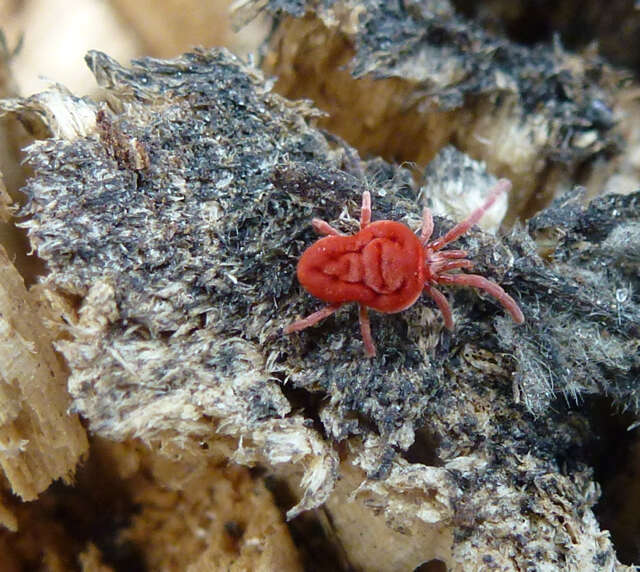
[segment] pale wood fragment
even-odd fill
[[[24,500],[34,500],[54,480],[60,478],[69,482],[81,457],[87,452],[88,445],[85,432],[77,417],[68,413],[69,401],[66,389],[66,376],[37,313],[36,305],[24,285],[22,278],[12,264],[5,250],[0,247],[0,464],[14,492]]]
[[[113,568],[103,563],[100,551],[92,542],[78,557],[83,572],[113,572]]]
[[[261,479],[253,477],[248,469],[237,465],[185,456],[177,460],[168,459],[164,453],[152,452],[142,446],[132,450],[131,445],[98,440],[99,455],[114,454],[114,460],[129,457],[129,462],[117,468],[121,475],[126,475],[127,488],[132,500],[139,509],[124,537],[139,549],[150,570],[186,570],[190,572],[217,570],[242,571],[249,570],[262,571],[297,572],[302,570],[300,559],[281,512],[276,506],[272,496]],[[136,458],[137,469],[133,472],[126,468]]]
[[[18,530],[18,525],[17,518],[13,511],[7,506],[3,503],[0,497],[0,527],[4,527],[10,531],[14,532]]]
[[[0,222],[5,222],[9,221],[11,217],[11,213],[10,206],[12,201],[9,195],[6,191],[2,183],[2,179],[0,177]]]
[[[455,564],[452,554],[454,527],[446,521],[430,524],[415,519],[411,528],[394,527],[385,513],[386,503],[354,495],[354,491],[366,480],[366,474],[348,463],[342,463],[341,468],[341,477],[332,495],[325,505],[334,531],[346,553],[350,564],[360,570],[375,570],[379,572],[401,570],[413,570],[424,563],[437,560],[447,564],[447,570]]]

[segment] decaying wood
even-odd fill
[[[62,242],[37,235],[35,217],[26,224],[42,258],[51,262],[47,285],[84,299],[78,315],[66,315],[73,340],[58,342],[72,370],[69,386],[76,409],[88,418],[93,430],[117,440],[139,435],[151,441],[168,430],[178,431],[179,439],[198,442],[218,432],[244,438],[237,458],[259,460],[263,446],[281,463],[309,458],[305,479],[312,491],[291,514],[314,505],[330,493],[336,454],[309,428],[301,415],[288,415],[290,406],[264,365],[269,356],[259,351],[255,340],[239,335],[242,330],[258,331],[260,321],[275,311],[265,304],[255,313],[243,283],[256,292],[270,275],[273,292],[264,291],[267,300],[291,286],[290,257],[273,257],[291,248],[290,237],[275,229],[307,224],[293,219],[294,212],[280,220],[268,216],[269,203],[263,201],[272,175],[265,167],[271,161],[304,155],[317,144],[320,154],[329,149],[321,136],[304,124],[303,115],[313,113],[270,94],[259,75],[225,52],[192,54],[172,64],[178,76],[196,67],[203,81],[195,91],[169,74],[162,80],[164,63],[158,62],[158,83],[131,73],[100,53],[90,54],[89,63],[103,85],[127,107],[133,104],[131,129],[106,107],[56,89],[22,102],[6,102],[5,107],[43,115],[55,138],[35,143],[30,149],[42,158],[51,151],[55,164],[69,166],[78,160],[90,167],[98,183],[96,200],[74,205],[84,192],[85,184],[76,179],[80,187],[67,186],[63,169],[53,168],[46,186],[58,198],[44,208],[45,217],[63,215],[73,227]],[[189,139],[196,143],[190,164],[176,165],[175,177],[164,170],[178,149],[189,149]],[[166,132],[151,119],[174,115],[179,100],[185,100],[183,133],[172,132],[181,122],[168,122]],[[252,245],[241,229],[247,222],[260,220],[271,233],[254,228],[261,243]],[[253,117],[231,112],[238,103],[264,110]],[[29,196],[26,210],[32,211],[43,197]],[[243,205],[257,208],[261,218],[242,210]],[[202,150],[198,131],[208,134]],[[81,256],[72,254],[88,239]],[[249,183],[256,175],[263,180],[258,186]],[[288,139],[281,135],[283,129],[294,132]],[[114,324],[124,327],[114,338]],[[127,224],[143,225],[133,233]],[[259,450],[247,445],[252,442],[262,444]],[[263,126],[270,112],[276,117]],[[238,138],[242,131],[256,136]],[[240,146],[228,147],[234,138]]]
[[[531,192],[543,189],[546,201],[602,152],[614,149],[610,97],[596,57],[578,58],[557,46],[523,49],[455,15],[448,2],[397,3],[338,2],[331,9],[276,0],[267,7],[278,15],[265,63],[280,75],[278,88],[290,96],[309,95],[330,114],[325,118],[307,102],[294,103],[276,94],[260,72],[223,50],[200,50],[170,61],[143,59],[126,68],[99,51],[86,57],[104,93],[104,102],[77,98],[60,87],[29,98],[4,101],[1,108],[41,125],[52,134],[26,151],[34,173],[25,188],[29,238],[51,271],[37,288],[68,366],[72,405],[95,433],[121,443],[136,437],[163,454],[183,458],[158,480],[167,489],[140,494],[141,515],[127,533],[152,556],[181,524],[170,513],[189,513],[206,495],[204,480],[179,480],[181,465],[199,474],[220,455],[245,465],[261,465],[289,482],[297,497],[287,516],[323,506],[324,521],[349,565],[366,570],[406,570],[436,558],[453,570],[501,569],[622,570],[609,537],[593,516],[598,494],[587,451],[595,439],[580,400],[601,396],[640,415],[638,337],[640,314],[637,296],[640,194],[608,195],[589,202],[579,187],[559,197],[526,225],[501,238],[475,230],[460,241],[481,273],[502,284],[523,308],[527,322],[516,328],[493,302],[466,288],[447,292],[455,312],[456,332],[447,333],[434,306],[427,299],[398,315],[375,315],[371,321],[380,356],[364,360],[354,310],[346,308],[316,328],[283,338],[282,326],[320,307],[295,283],[296,258],[315,237],[309,223],[315,215],[350,233],[356,227],[359,198],[365,187],[373,194],[374,217],[401,220],[417,230],[424,203],[435,207],[437,235],[479,203],[496,175],[508,175],[516,182],[512,214],[532,210]],[[365,151],[429,164],[423,176],[376,158],[365,162],[336,133]],[[88,546],[84,558],[87,567],[100,565],[100,554]],[[495,231],[504,213],[504,205],[486,221]],[[154,520],[156,501],[171,507]],[[218,556],[210,544],[200,564]],[[241,488],[248,487],[247,473],[239,469]],[[191,542],[191,534],[180,527],[180,541]],[[486,163],[444,145],[449,142]],[[315,128],[320,120],[332,133]]]
[[[280,511],[274,504],[272,497],[262,481],[253,478],[248,469],[236,465],[226,466],[204,465],[193,471],[187,471],[183,462],[168,462],[155,455],[150,478],[138,477],[138,482],[133,488],[132,500],[142,508],[122,536],[145,554],[146,565],[151,569],[189,570],[194,572],[220,569],[236,571],[253,570],[296,572],[302,570],[298,555]],[[165,486],[168,481],[173,481],[173,486]]]
[[[417,196],[426,195],[406,170],[376,160],[361,164],[353,151],[307,124],[315,110],[274,95],[260,74],[225,51],[200,51],[171,61],[141,60],[126,69],[97,51],[87,57],[111,107],[55,90],[24,100],[7,101],[4,107],[41,116],[54,136],[32,144],[27,153],[35,174],[26,187],[29,237],[51,270],[42,286],[53,293],[78,296],[81,307],[66,314],[68,338],[57,343],[72,369],[69,385],[74,407],[97,433],[119,441],[137,437],[166,449],[208,452],[198,446],[225,434],[237,440],[236,462],[261,464],[301,480],[299,503],[288,512],[290,517],[326,502],[353,565],[369,554],[366,536],[357,547],[342,530],[353,502],[359,511],[374,510],[394,532],[398,551],[406,538],[407,563],[437,557],[456,569],[472,569],[484,563],[521,567],[532,561],[582,570],[586,561],[617,567],[614,549],[591,512],[598,495],[587,463],[575,451],[586,440],[586,422],[578,413],[548,414],[561,407],[554,396],[603,391],[623,398],[637,369],[627,333],[639,324],[637,305],[630,300],[623,313],[610,301],[611,282],[623,278],[596,270],[603,255],[626,256],[612,238],[637,218],[633,195],[567,211],[563,202],[531,226],[536,235],[572,221],[575,229],[552,247],[552,260],[543,262],[531,237],[521,229],[503,241],[476,231],[461,241],[477,262],[479,272],[500,282],[519,299],[528,321],[518,329],[493,304],[466,290],[455,291],[456,333],[447,335],[434,308],[426,301],[399,315],[374,317],[373,325],[381,356],[374,361],[362,359],[353,313],[346,309],[320,328],[283,338],[281,326],[318,306],[294,285],[295,260],[313,237],[308,220],[318,215],[349,231],[363,187],[372,189],[376,218],[403,219],[417,228],[421,210]],[[468,170],[469,158],[449,150],[432,176]],[[539,365],[553,355],[582,376],[548,377]],[[595,267],[579,271],[577,239],[590,245]],[[589,346],[603,326],[608,328],[607,346]],[[447,537],[420,553],[412,541]],[[347,481],[334,493],[337,476],[359,474],[362,482]],[[563,325],[569,319],[587,337],[576,339]],[[379,569],[394,569],[399,559],[379,560]],[[452,224],[438,217],[436,233]],[[605,369],[616,368],[613,380],[602,375]]]
[[[576,174],[606,150],[615,148],[614,115],[604,62],[595,55],[579,57],[564,50],[560,44],[525,47],[484,29],[477,21],[465,19],[449,1],[406,2],[377,2],[373,0],[348,0],[332,2],[274,0],[268,3],[248,0],[239,4],[237,18],[242,21],[261,8],[277,16],[265,56],[264,67],[278,78],[277,91],[291,98],[309,98],[328,114],[321,124],[362,151],[397,161],[413,161],[424,167],[445,144],[452,143],[473,157],[485,160],[493,173],[513,180],[511,223],[515,215],[530,216],[571,183]]]
[[[0,462],[6,481],[6,487],[25,500],[33,500],[57,478],[70,482],[78,464],[88,449],[86,434],[77,416],[68,414],[70,402],[66,387],[66,372],[53,350],[53,339],[44,325],[36,297],[25,288],[24,281],[4,247],[0,245]],[[15,245],[15,230],[10,223],[16,211],[0,177],[0,222],[3,226],[2,241]],[[0,524],[14,532],[18,530],[18,520],[2,494],[3,485],[0,489]],[[34,267],[23,265],[22,269]]]
[[[74,488],[56,486],[43,494],[37,503],[13,503],[20,534],[0,534],[0,569],[38,568],[44,560],[48,569],[63,572],[81,567],[86,572],[147,569],[160,570],[256,570],[292,572],[301,570],[299,558],[281,513],[262,480],[246,468],[228,464],[226,457],[201,459],[184,455],[174,459],[150,450],[135,440],[125,443],[116,443],[94,438],[91,445],[91,459],[79,470]]]
[[[464,0],[455,4],[469,16],[479,19],[489,26],[501,27],[507,30],[513,39],[527,44],[549,42],[555,34],[562,37],[572,51],[578,52],[597,43],[599,50],[610,62],[636,72],[640,71],[640,14],[636,4],[621,0],[611,0],[604,6],[600,0],[562,0],[561,2],[540,4],[537,0],[490,0],[482,2]]]
[[[0,178],[0,222],[6,223],[11,220],[13,214],[11,208],[12,201],[5,188],[4,184]]]
[[[53,350],[52,342],[40,320],[35,302],[25,287],[22,278],[15,269],[4,250],[0,248],[0,464],[14,493],[26,500],[34,500],[56,478],[71,482],[77,464],[88,448],[85,432],[77,417],[68,413],[70,402],[66,388],[66,374]]]

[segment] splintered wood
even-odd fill
[[[56,479],[71,480],[78,461],[87,451],[88,445],[85,432],[77,416],[68,414],[69,400],[66,390],[66,375],[54,351],[45,329],[37,314],[36,305],[25,287],[21,277],[13,266],[4,249],[0,247],[0,464],[14,492],[24,500],[33,500]]]

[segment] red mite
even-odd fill
[[[469,286],[483,290],[500,302],[516,323],[523,323],[524,317],[516,302],[497,284],[480,275],[449,272],[453,270],[473,268],[473,262],[466,259],[467,251],[441,249],[463,235],[478,222],[499,196],[511,188],[511,182],[502,178],[491,191],[485,203],[440,238],[429,243],[433,230],[433,218],[429,208],[424,209],[420,236],[415,235],[405,224],[389,220],[371,221],[371,198],[368,190],[363,193],[360,220],[360,230],[354,235],[343,235],[323,220],[313,218],[312,225],[317,232],[326,236],[318,240],[303,253],[297,265],[297,274],[300,284],[312,295],[329,303],[326,307],[287,326],[283,331],[287,334],[305,329],[328,317],[346,303],[355,302],[359,303],[359,322],[366,356],[373,357],[376,351],[371,333],[368,308],[387,313],[401,312],[416,302],[423,290],[432,297],[443,315],[445,327],[453,329],[452,313],[447,298],[434,286],[440,284]]]

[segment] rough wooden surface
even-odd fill
[[[88,446],[85,432],[77,416],[68,412],[70,402],[66,388],[66,373],[55,353],[38,314],[37,307],[24,285],[22,278],[14,268],[5,251],[0,246],[0,464],[14,493],[26,500],[34,500],[53,480],[60,479],[70,482],[80,459],[86,454]]]
[[[293,544],[282,514],[259,475],[254,475],[246,468],[230,464],[225,457],[204,459],[180,457],[171,460],[164,454],[152,451],[135,440],[122,444],[93,438],[91,459],[79,472],[75,486],[56,486],[44,493],[37,503],[17,503],[13,498],[11,505],[18,523],[17,532],[0,531],[0,566],[1,570],[32,569],[44,562],[48,570],[63,571],[81,569],[87,572],[140,569],[178,571],[218,570],[255,570],[292,572],[302,570],[297,549]]]
[[[25,189],[30,239],[51,270],[35,291],[70,368],[73,405],[94,432],[126,444],[135,436],[162,454],[149,463],[116,444],[112,462],[123,465],[106,489],[114,491],[124,482],[130,508],[110,514],[132,516],[135,498],[141,508],[133,523],[114,523],[109,532],[123,531],[149,562],[203,565],[219,557],[230,566],[297,566],[297,554],[276,565],[271,548],[291,544],[257,473],[221,468],[224,458],[265,468],[294,491],[279,507],[291,517],[317,514],[329,540],[341,549],[335,569],[406,570],[437,558],[453,570],[502,569],[597,570],[624,569],[594,512],[599,494],[593,451],[602,445],[592,403],[605,402],[620,423],[639,414],[638,370],[638,193],[588,197],[573,184],[584,176],[596,196],[617,181],[638,181],[632,121],[617,133],[611,103],[622,101],[607,82],[608,70],[593,53],[577,56],[557,46],[520,47],[456,13],[448,2],[370,3],[295,3],[274,0],[268,8],[278,16],[264,64],[282,75],[278,87],[290,95],[320,95],[330,115],[324,119],[310,104],[278,97],[258,70],[224,51],[198,51],[169,61],[144,59],[125,67],[97,51],[86,58],[109,103],[77,98],[60,87],[30,98],[4,101],[2,107],[50,133],[27,151],[35,173]],[[364,360],[354,313],[346,309],[316,328],[285,338],[281,326],[319,307],[294,282],[295,260],[314,237],[308,221],[318,215],[348,233],[355,228],[360,194],[367,187],[373,195],[375,217],[402,220],[417,230],[424,203],[440,208],[436,234],[479,202],[496,175],[506,174],[517,182],[509,215],[534,211],[562,189],[571,190],[504,238],[475,230],[461,240],[482,273],[501,283],[524,309],[526,324],[516,329],[492,301],[465,289],[447,291],[455,310],[456,332],[447,334],[433,305],[426,299],[402,314],[372,318],[379,358]],[[268,518],[242,525],[204,521],[216,539],[204,547],[195,536],[205,504],[221,515],[232,503],[243,520],[261,498]],[[429,164],[424,174],[377,159],[366,160],[332,133],[315,128],[318,120],[365,151]],[[78,550],[86,567],[108,566],[116,551],[85,538]],[[235,504],[207,489],[206,466],[222,491],[238,489],[250,502]],[[20,526],[20,512],[8,503],[5,523]],[[180,562],[168,547],[172,539],[185,549]],[[495,232],[505,210],[487,221]]]
[[[601,200],[585,210],[571,202],[556,204],[529,225],[534,236],[552,235],[557,225],[573,230],[553,245],[548,262],[541,259],[531,236],[522,229],[503,240],[475,231],[462,241],[483,273],[499,281],[517,296],[528,322],[516,329],[493,304],[466,290],[455,290],[456,333],[444,333],[438,315],[426,300],[402,315],[374,317],[374,334],[381,350],[378,359],[365,361],[349,310],[322,326],[296,336],[282,337],[281,326],[318,306],[293,283],[295,260],[313,237],[308,221],[316,214],[349,231],[363,186],[372,188],[375,218],[400,219],[417,228],[421,209],[418,197],[429,196],[406,171],[377,160],[361,164],[352,150],[307,124],[315,110],[273,95],[260,74],[225,51],[200,51],[171,61],[143,60],[126,69],[99,52],[88,55],[88,62],[108,95],[112,108],[58,90],[4,104],[6,108],[42,117],[54,136],[28,149],[35,174],[27,186],[30,239],[51,270],[43,287],[54,293],[79,297],[79,308],[67,310],[69,338],[58,343],[71,368],[70,389],[74,404],[96,433],[121,441],[136,436],[167,451],[184,449],[206,457],[221,434],[236,440],[235,461],[247,464],[261,463],[285,477],[300,480],[298,504],[289,511],[290,518],[337,495],[336,523],[348,522],[349,501],[382,513],[386,524],[398,533],[394,546],[403,551],[401,539],[454,539],[411,550],[407,558],[416,565],[433,556],[459,569],[472,569],[484,561],[508,568],[538,561],[579,570],[587,562],[616,567],[615,552],[591,513],[598,496],[586,460],[575,452],[588,440],[587,420],[575,411],[557,415],[557,397],[602,392],[628,401],[636,398],[626,381],[637,369],[627,334],[638,324],[638,308],[632,301],[620,312],[607,285],[633,271],[631,265],[618,265],[619,276],[596,270],[603,257],[626,257],[613,236],[636,222],[635,195]],[[448,151],[433,165],[432,176],[441,181],[465,173],[487,189],[492,178],[460,153]],[[337,477],[358,470],[365,478],[351,493],[334,491]],[[345,550],[353,563],[373,552],[353,545]],[[579,325],[584,336],[576,338],[565,326],[568,319]],[[580,271],[585,245],[594,267]],[[553,356],[567,367],[540,368]],[[397,560],[380,560],[380,569],[394,569]],[[438,217],[436,234],[452,224]],[[601,326],[609,330],[605,346],[598,335]]]
[[[262,481],[251,476],[246,468],[238,466],[205,466],[187,474],[182,463],[158,463],[149,479],[138,484],[132,498],[142,509],[135,517],[130,527],[123,536],[145,554],[145,562],[150,569],[188,570],[193,572],[220,569],[239,572],[249,570],[296,572],[303,569],[281,512],[274,504],[271,495]],[[156,483],[163,483],[174,482],[172,487],[159,487]],[[181,474],[182,478],[176,483],[176,474]]]
[[[579,57],[564,50],[559,43],[526,47],[485,29],[479,21],[464,18],[449,1],[382,3],[369,0],[352,0],[333,3],[273,1],[266,4],[265,9],[278,16],[265,54],[264,68],[278,78],[276,90],[290,98],[311,98],[317,106],[328,113],[321,124],[359,149],[397,162],[410,161],[424,167],[444,145],[451,143],[475,158],[485,160],[493,173],[510,178],[514,184],[510,222],[515,215],[530,216],[570,184],[578,172],[608,149],[615,149],[613,102],[605,64],[596,54]],[[238,11],[238,18],[249,17],[266,3],[247,0]]]

